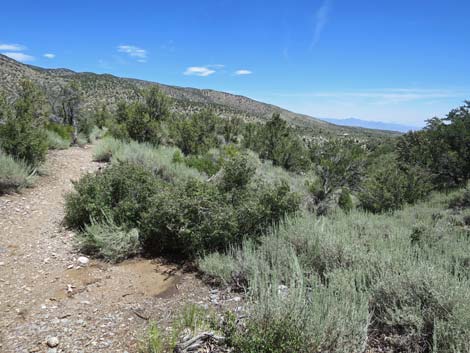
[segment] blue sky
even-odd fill
[[[47,67],[64,67],[79,71],[89,71],[143,79],[174,85],[215,89],[244,95],[313,116],[339,118],[355,117],[368,120],[392,121],[412,125],[422,125],[424,120],[436,115],[441,116],[470,97],[470,1],[466,0],[344,0],[276,1],[242,0],[104,1],[31,1],[18,0],[4,2],[0,14],[0,51],[29,64]]]

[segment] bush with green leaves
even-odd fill
[[[132,228],[139,227],[142,213],[150,207],[150,200],[152,196],[160,187],[160,183],[151,170],[139,165],[128,163],[119,163],[107,167],[95,174],[87,174],[74,184],[75,191],[66,196],[66,211],[65,220],[67,225],[75,228],[82,229],[93,221],[98,222],[103,222],[109,219],[119,226],[124,226]]]
[[[412,204],[426,197],[432,189],[428,174],[419,167],[410,167],[406,170],[401,170],[393,155],[387,155],[370,167],[370,172],[365,181],[359,194],[359,198],[362,208],[375,213],[382,212],[391,211],[402,208],[407,203]]]
[[[249,148],[259,153],[261,158],[272,161],[274,165],[281,166],[287,170],[297,172],[307,170],[310,165],[310,161],[308,157],[308,152],[303,142],[295,132],[279,114],[275,113],[269,121],[264,125],[258,125],[248,124],[245,130],[245,135],[244,143],[245,147]]]
[[[60,135],[53,131],[46,130],[48,148],[50,149],[61,150],[69,148],[71,142],[68,140],[63,139]]]
[[[351,195],[348,189],[344,188],[343,188],[340,193],[338,201],[338,205],[343,211],[347,212],[351,211],[353,207],[353,203]]]
[[[458,195],[451,199],[449,203],[449,207],[455,209],[470,208],[470,188],[467,187],[467,188],[460,192],[459,193]]]
[[[34,168],[30,166],[24,162],[16,160],[10,156],[7,155],[0,150],[0,194],[17,191],[32,184],[34,177]]]
[[[47,106],[43,94],[34,84],[29,81],[23,81],[19,92],[19,96],[14,103],[12,108],[7,104],[5,98],[0,98],[0,121],[4,121],[0,126],[0,148],[13,157],[18,160],[22,160],[33,166],[37,166],[45,160],[48,147],[45,128],[45,124],[47,113]]]
[[[470,101],[466,101],[464,105],[449,112],[445,118],[441,119],[436,117],[428,120],[426,128],[415,132],[410,132],[400,137],[397,146],[397,152],[399,161],[401,165],[420,167],[428,172],[434,185],[441,190],[463,186],[470,180],[470,133]]]
[[[142,92],[143,100],[129,103],[123,101],[118,104],[115,122],[110,122],[109,130],[112,135],[117,138],[125,139],[129,138],[141,142],[147,142],[153,144],[159,144],[162,140],[164,131],[161,127],[163,122],[170,117],[170,101],[168,97],[159,90],[157,86],[151,86]],[[105,111],[100,113],[106,115]]]
[[[225,202],[224,195],[214,186],[208,183],[193,180],[179,185],[167,185],[159,189],[151,200],[143,216],[141,228],[145,249],[151,252],[159,254],[175,254],[191,258],[204,251],[211,251],[225,248],[230,244],[236,242],[237,230],[237,221],[233,208]]]
[[[219,146],[219,141],[217,137],[217,129],[221,119],[209,110],[204,110],[184,119],[178,120],[174,123],[172,131],[173,139],[177,145],[185,155],[201,155],[207,152],[212,148]]]

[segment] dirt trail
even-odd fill
[[[23,194],[0,196],[0,352],[134,352],[149,320],[164,322],[185,302],[204,303],[209,296],[210,291],[191,274],[185,274],[170,266],[148,260],[131,260],[116,266],[94,260],[82,267],[77,260],[79,256],[73,246],[74,233],[61,226],[64,214],[64,194],[72,189],[72,180],[77,180],[81,175],[99,169],[99,164],[92,162],[92,148],[71,148],[67,150],[50,152],[46,164],[47,176],[39,178],[34,188],[25,190]],[[47,337],[58,337],[59,345],[52,349],[46,345]]]

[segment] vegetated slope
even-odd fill
[[[7,96],[14,97],[22,79],[30,79],[45,89],[50,99],[53,99],[55,93],[65,84],[73,80],[79,81],[84,92],[85,106],[90,109],[103,103],[109,106],[114,106],[121,100],[133,100],[139,97],[141,88],[151,85],[158,85],[164,92],[175,100],[174,110],[179,113],[192,113],[208,107],[223,117],[240,117],[246,120],[266,121],[275,112],[280,112],[283,118],[298,128],[303,135],[340,135],[349,134],[357,136],[390,136],[396,133],[386,131],[339,126],[305,115],[292,112],[270,104],[262,103],[246,97],[208,89],[200,89],[172,86],[141,80],[117,77],[109,74],[98,74],[86,72],[79,73],[66,69],[47,69],[21,63],[0,54],[0,91],[5,91]]]

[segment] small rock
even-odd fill
[[[77,259],[77,260],[80,265],[84,266],[88,264],[90,260],[89,259],[89,258],[82,256]]]
[[[59,339],[56,337],[49,337],[48,336],[46,344],[51,348],[57,347],[59,344]]]
[[[58,352],[57,348],[49,348],[47,351],[47,353],[57,353]]]

